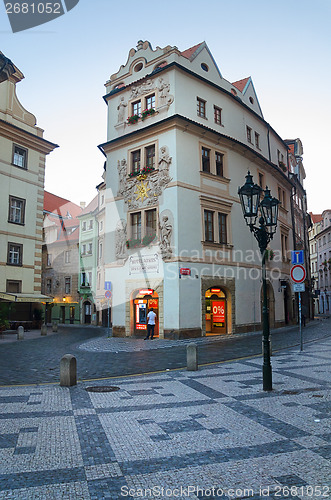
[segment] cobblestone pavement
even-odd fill
[[[331,422],[330,407],[330,366],[331,338],[306,344],[303,353],[296,348],[282,351],[273,356],[273,392],[262,392],[261,358],[246,359],[203,367],[194,372],[178,371],[81,383],[71,388],[50,385],[0,388],[0,499],[46,499],[88,500],[132,498],[250,499],[322,499],[330,497]],[[87,387],[111,386],[120,388],[117,392],[88,393]]]
[[[142,339],[124,338],[107,338],[107,329],[81,326],[60,327],[58,333],[41,337],[39,332],[27,332],[25,336],[26,340],[7,343],[0,339],[1,362],[0,367],[0,385],[58,382],[60,360],[64,354],[73,354],[77,359],[78,379],[83,380],[142,373],[186,367],[186,352],[187,344],[193,341],[198,344],[199,364],[222,361],[261,354],[261,333],[253,333],[185,340],[160,340],[146,341]],[[300,340],[297,326],[272,331],[272,346],[274,351],[298,344]],[[304,342],[308,342],[331,335],[331,318],[311,322],[303,331]],[[10,339],[16,339],[13,334]]]

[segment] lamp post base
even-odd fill
[[[271,365],[263,365],[262,369],[263,371],[263,390],[266,391],[272,391],[272,369]]]

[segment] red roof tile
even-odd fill
[[[82,211],[79,215],[85,215],[92,212],[96,210],[98,206],[98,195],[96,195],[93,199]]]
[[[322,214],[314,214],[311,212],[309,213],[313,222],[313,223],[317,223],[321,221],[322,219]]]
[[[63,217],[67,217],[69,213],[72,218],[77,217],[82,211],[81,207],[70,201],[61,197],[55,195],[47,191],[44,191],[44,210],[48,212],[60,215]]]
[[[250,77],[247,77],[247,78],[234,82],[231,84],[235,87],[241,92],[243,92],[244,89],[248,81],[249,81]]]
[[[200,43],[190,48],[185,50],[186,51],[181,52],[181,55],[189,59],[191,58],[191,57],[202,44],[203,42]]]

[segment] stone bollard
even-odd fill
[[[19,326],[17,329],[17,340],[23,340],[24,338],[24,328],[23,326]]]
[[[43,324],[41,328],[41,336],[46,336],[47,334],[47,325]]]
[[[60,386],[69,387],[77,384],[77,362],[75,357],[69,354],[65,354],[62,358],[60,362]]]
[[[52,330],[53,332],[57,332],[58,330],[58,325],[55,321],[52,325]]]
[[[198,362],[197,349],[197,345],[194,343],[192,343],[187,345],[187,370],[192,371],[197,371],[198,369]]]

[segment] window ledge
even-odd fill
[[[20,168],[22,170],[27,170],[27,167],[23,166],[23,167],[19,165],[17,165],[13,163],[11,163],[11,165],[17,167],[15,168]]]
[[[286,214],[288,214],[288,209],[287,209],[281,205],[279,205],[279,207],[280,211]]]
[[[208,247],[220,249],[226,249],[231,250],[233,247],[233,245],[228,243],[221,243],[205,241],[203,241],[201,242],[204,247]]]
[[[8,223],[14,224],[17,225],[23,226],[25,225],[24,221],[23,223],[21,222],[17,222],[9,220],[8,219]]]
[[[200,173],[201,175],[211,179],[216,180],[222,183],[229,184],[231,180],[225,177],[219,176],[210,172],[200,171]]]

